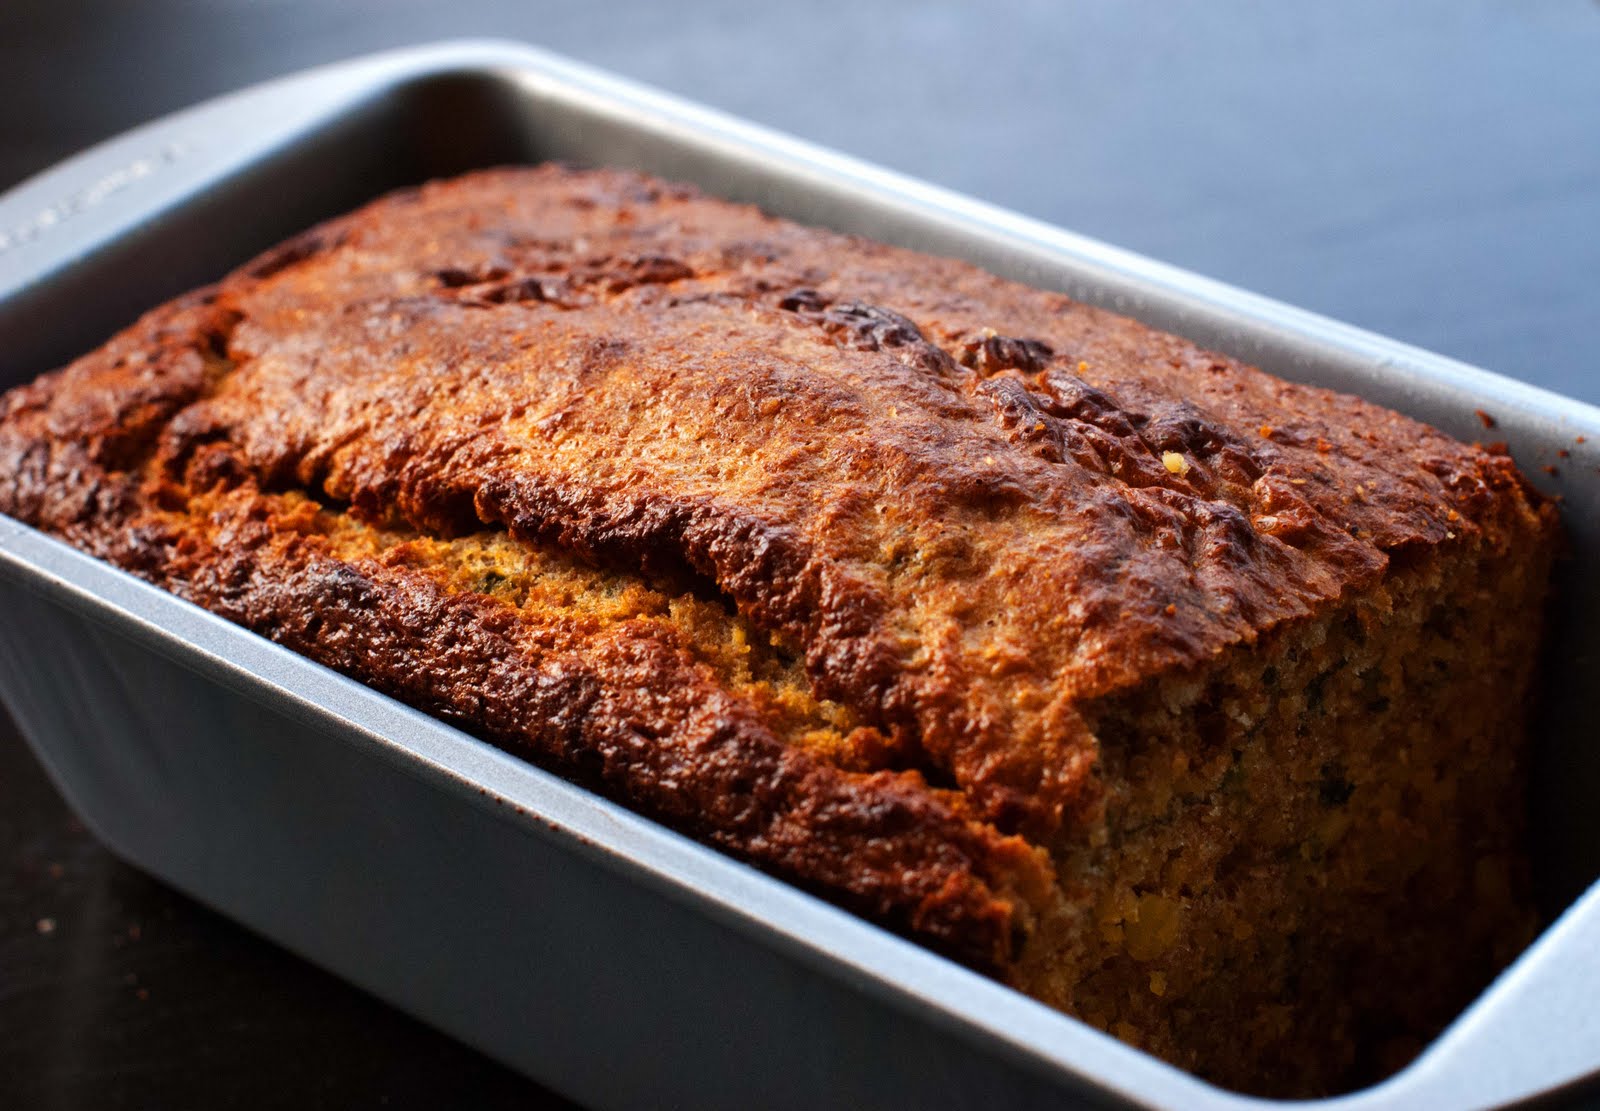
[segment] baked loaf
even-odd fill
[[[1351,397],[1287,383],[1134,322],[946,260],[796,225],[636,174],[546,167],[488,172],[397,193],[303,235],[206,289],[153,311],[95,353],[0,400],[0,509],[197,603],[890,926],[1217,1082],[1272,1094],[1313,1095],[1376,1077],[1410,1055],[1526,941],[1521,789],[1528,699],[1558,522],[1507,459]]]

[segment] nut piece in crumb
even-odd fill
[[[1167,471],[1173,474],[1181,476],[1187,475],[1191,467],[1185,456],[1177,452],[1167,451],[1162,453],[1162,462]]]

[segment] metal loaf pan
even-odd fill
[[[592,1105],[754,1108],[1127,1105],[1216,1109],[1266,1106],[1213,1087],[0,516],[0,694],[72,806],[117,853],[278,942],[550,1085]],[[1600,681],[1593,636],[1600,586],[1577,572],[1600,555],[1600,411],[1119,251],[727,118],[522,46],[459,42],[361,59],[227,96],[110,141],[0,196],[0,387],[19,383],[96,345],[143,309],[216,276],[292,232],[397,186],[490,164],[551,159],[642,168],[798,219],[948,255],[1141,318],[1295,379],[1356,391],[1470,439],[1484,435],[1475,410],[1487,411],[1528,472],[1563,496],[1573,547],[1547,683],[1535,789],[1541,891],[1554,925],[1414,1065],[1382,1085],[1324,1104],[1346,1108],[1480,1106],[1581,1093],[1600,1073],[1600,892],[1582,893],[1600,870],[1600,747],[1590,743],[1585,712]],[[1564,450],[1559,480],[1538,471]]]

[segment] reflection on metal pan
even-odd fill
[[[73,807],[121,855],[316,962],[576,1098],[598,1106],[873,1107],[1132,1105],[1196,1108],[1263,1106],[1213,1087],[8,520],[0,519],[0,694]],[[1140,318],[1289,377],[1356,392],[1469,439],[1483,436],[1482,409],[1531,475],[1563,455],[1560,474],[1539,479],[1562,497],[1573,548],[1548,675],[1535,776],[1542,894],[1555,925],[1410,1069],[1328,1107],[1490,1106],[1600,1077],[1600,894],[1581,894],[1600,869],[1600,747],[1588,744],[1585,711],[1600,674],[1591,630],[1600,618],[1600,585],[1571,572],[1600,556],[1600,411],[974,202],[513,44],[460,42],[356,60],[214,100],[106,143],[0,196],[0,389],[91,348],[143,309],[214,277],[288,234],[397,186],[492,164],[554,159],[641,168],[798,219],[950,256]]]

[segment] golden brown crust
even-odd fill
[[[1319,614],[1381,578],[1390,561],[1542,515],[1509,461],[1357,399],[1286,383],[1138,324],[953,263],[803,227],[629,173],[542,168],[485,173],[394,195],[305,235],[225,279],[216,290],[157,313],[61,374],[7,396],[0,420],[0,506],[302,651],[503,741],[515,740],[687,830],[988,964],[999,964],[1050,886],[1038,854],[1011,833],[1049,844],[1097,813],[1096,744],[1079,716],[1086,703],[1208,662],[1282,624]],[[418,569],[340,558],[291,526],[282,492],[300,489],[371,524],[452,536],[490,526],[619,572],[720,591],[753,626],[799,646],[815,689],[876,732],[900,772],[852,772],[780,740],[751,706],[723,690],[662,627],[572,633],[444,587]]]
[[[1375,578],[1394,548],[1442,543],[1494,507],[1486,488],[1516,489],[1511,465],[1364,402],[1286,384],[1113,317],[952,264],[792,225],[630,175],[546,169],[483,175],[391,198],[326,228],[222,293],[245,317],[231,344],[246,366],[174,433],[227,436],[268,480],[319,486],[368,514],[450,529],[484,520],[620,567],[658,572],[686,564],[711,579],[757,621],[800,642],[819,688],[923,749],[996,822],[1046,836],[1084,796],[1093,755],[1073,704],[1204,659]]]
[[[550,760],[564,771],[632,802],[675,826],[800,881],[980,965],[995,967],[1010,957],[1028,910],[1048,886],[1041,857],[1019,840],[964,818],[914,773],[843,771],[775,738],[751,708],[719,689],[665,623],[636,620],[601,630],[563,620],[537,621],[482,594],[456,592],[402,558],[342,559],[320,533],[314,504],[261,492],[222,445],[192,445],[186,485],[110,470],[101,463],[129,459],[169,415],[197,399],[211,380],[204,355],[231,327],[231,317],[203,295],[152,314],[109,348],[11,395],[0,410],[0,506],[220,614],[447,719]]]

